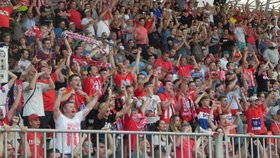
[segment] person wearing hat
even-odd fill
[[[268,105],[269,100],[270,100],[273,98],[274,94],[273,90],[267,97],[264,102],[260,102],[257,96],[255,95],[254,95],[249,98],[249,102],[250,103],[246,102],[246,98],[242,100],[245,101],[244,107],[244,114],[247,119],[247,133],[249,133],[257,135],[265,135],[267,131],[267,130],[264,123],[264,117],[265,111]],[[251,151],[251,147],[249,144],[249,152],[253,152],[253,154],[256,158],[258,155],[258,149],[256,145],[253,145],[253,151]]]
[[[92,18],[91,11],[90,9],[87,9],[83,12],[85,13],[85,17],[83,18],[81,22],[82,28],[83,31],[88,32],[95,36],[95,32],[96,24],[95,20]]]
[[[43,145],[44,141],[43,137],[43,133],[39,132],[27,132],[27,139],[26,137],[27,142],[23,141],[25,140],[25,137],[24,132],[26,132],[26,127],[21,127],[21,132],[22,130],[21,137],[21,152],[25,153],[25,150],[27,150],[27,153],[31,153],[31,158],[39,158],[44,157],[44,152]],[[34,113],[28,116],[29,128],[34,129],[39,129],[40,125],[40,119],[38,115]],[[25,147],[26,143],[28,144],[28,147]],[[35,146],[36,144],[36,147]],[[28,149],[25,149],[26,148]],[[35,150],[36,149],[36,152]]]

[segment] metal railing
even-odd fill
[[[37,143],[39,138],[37,137],[40,133],[43,137],[43,142],[39,142],[39,144],[43,149],[43,153],[38,153],[39,146],[36,145],[31,149],[34,156],[41,155],[46,158],[51,153],[56,153],[56,149],[60,149],[61,157],[83,157],[86,151],[85,146],[92,148],[92,145],[84,144],[85,141],[90,142],[94,139],[93,143],[94,153],[95,157],[110,157],[114,158],[125,157],[142,157],[146,155],[150,157],[157,157],[154,155],[159,155],[159,157],[170,156],[175,156],[180,152],[181,157],[187,157],[183,155],[194,155],[191,157],[206,157],[206,153],[198,151],[200,147],[207,146],[210,155],[212,155],[212,145],[207,145],[207,142],[212,142],[212,137],[210,134],[192,133],[181,133],[159,132],[148,132],[144,131],[140,132],[136,131],[113,131],[91,130],[70,131],[64,130],[36,129],[28,129],[26,132],[22,133],[25,145],[14,143],[14,152],[17,153],[22,153],[23,157],[28,157],[28,143],[32,142],[32,141],[28,141],[26,136],[31,132],[34,136],[33,141]],[[10,132],[0,131],[0,133],[3,137],[4,158],[9,156],[8,150],[8,134],[12,135],[12,138],[16,138],[16,133],[21,133],[20,129],[12,129]],[[61,148],[56,144],[59,144],[57,139],[52,139],[50,142],[48,137],[46,135],[52,134],[54,138],[56,138],[60,134],[70,135],[70,146],[66,147],[69,140],[62,139],[63,146]],[[81,141],[75,147],[73,141],[77,135]],[[183,145],[177,146],[174,144],[178,142],[188,147],[186,152]],[[19,145],[24,147],[23,151],[20,152]],[[70,147],[70,152],[65,152],[67,147]],[[16,153],[15,158],[20,156]],[[200,144],[196,144],[201,139]],[[99,147],[103,143],[102,149]],[[109,155],[110,150],[113,152]],[[194,148],[195,144],[198,147]],[[74,153],[75,150],[79,152]],[[112,139],[111,143],[109,139]],[[112,149],[109,149],[111,145]],[[88,155],[89,158],[92,155]],[[132,144],[134,144],[134,148]],[[165,138],[167,139],[160,139]]]
[[[10,157],[11,152],[15,152],[14,157],[39,157],[50,158],[60,157],[75,158],[90,157],[94,154],[94,157],[115,158],[123,157],[135,158],[152,157],[150,158],[165,157],[188,157],[199,158],[210,157],[208,158],[217,157],[236,157],[240,158],[249,157],[273,157],[280,152],[278,148],[280,140],[280,136],[276,136],[258,135],[254,136],[248,135],[225,135],[222,133],[215,133],[214,135],[205,133],[182,133],[160,132],[134,131],[113,131],[91,130],[68,131],[64,130],[38,129],[27,129],[27,131],[23,132],[19,129],[12,129],[10,132],[0,130],[0,140],[4,142],[0,148],[3,152],[3,157],[7,158]],[[61,140],[52,138],[57,138],[60,134],[62,135]],[[20,134],[21,132],[21,142],[18,138],[17,134]],[[254,155],[256,150],[258,155]],[[30,138],[31,134],[35,137]],[[38,145],[29,145],[33,143]],[[265,154],[268,156],[263,155],[266,148]],[[62,147],[58,145],[62,143]],[[13,150],[10,149],[12,145]],[[50,139],[50,134],[52,135]]]

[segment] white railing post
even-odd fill
[[[224,133],[223,132],[218,130],[216,134],[214,135],[215,147],[214,151],[215,155],[215,158],[220,158],[224,157],[224,153],[223,140]],[[213,151],[209,151],[209,154],[213,153],[211,152]],[[209,145],[211,145],[211,142],[209,142]]]

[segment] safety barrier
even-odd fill
[[[280,136],[269,136],[236,135],[225,135],[221,133],[210,134],[206,133],[186,133],[164,132],[132,131],[120,131],[86,130],[75,131],[65,130],[37,129],[28,129],[23,131],[19,129],[12,129],[8,132],[1,129],[0,132],[0,140],[5,143],[0,143],[0,153],[6,158],[10,158],[13,151],[15,153],[13,157],[35,157],[54,158],[58,157],[77,158],[92,157],[93,154],[95,158],[103,157],[118,158],[130,157],[128,158],[145,158],[149,157],[154,158],[174,157],[189,158],[236,157],[240,158],[253,157],[268,157],[273,158],[279,153],[279,149]],[[18,135],[21,135],[20,140]]]

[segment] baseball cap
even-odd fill
[[[148,76],[147,72],[143,71],[142,71],[137,75],[144,75],[146,78]]]
[[[251,96],[249,100],[252,101],[258,100],[258,97],[254,95],[252,96]]]
[[[33,120],[39,119],[39,116],[36,114],[32,114],[28,116],[28,121],[32,121]]]

